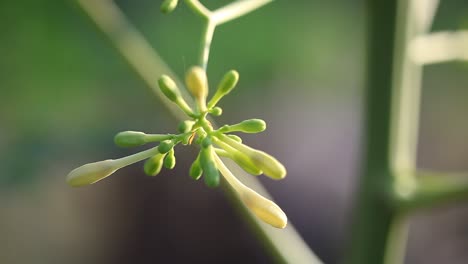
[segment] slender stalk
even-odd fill
[[[200,51],[199,64],[206,72],[208,63],[211,44],[214,32],[216,25],[212,22],[211,18],[205,22],[204,28],[203,26],[202,38],[200,42]]]
[[[208,19],[211,15],[211,11],[210,11],[202,4],[197,0],[185,0],[186,4],[191,8],[194,13],[205,19]]]
[[[352,234],[348,262],[356,264],[375,264],[384,263],[388,240],[396,215],[388,203],[388,192],[387,187],[392,185],[392,177],[390,167],[390,128],[392,97],[392,86],[394,58],[394,46],[397,6],[397,0],[367,0],[368,12],[368,45],[367,72],[365,121],[366,121],[363,173],[360,180]]]
[[[211,17],[215,22],[218,25],[228,22],[253,11],[264,5],[266,5],[274,0],[240,0],[242,1],[237,1],[227,5],[214,11],[213,12]]]
[[[151,90],[157,94],[159,99],[166,103],[165,97],[161,93],[157,85],[157,78],[162,74],[171,73],[170,69],[150,46],[141,34],[128,22],[126,18],[112,1],[76,0],[90,19],[94,21],[98,29],[108,36],[111,43],[116,47],[118,52],[141,79]],[[320,264],[321,262],[310,249],[297,232],[291,223],[284,229],[280,230],[265,224],[241,208],[241,202],[234,195],[230,195],[233,205],[239,208],[246,221],[250,223],[255,233],[263,242],[265,249],[275,257],[275,261],[282,263],[315,263]],[[229,169],[235,174],[239,180],[265,197],[269,198],[270,196],[257,179],[247,174],[233,165],[228,165]],[[172,104],[165,103],[165,105],[172,114],[179,120],[184,120],[184,114],[176,109]],[[225,188],[228,194],[232,194],[233,190],[229,188]],[[177,77],[173,79],[182,87],[183,87]],[[186,94],[185,90],[180,91]]]

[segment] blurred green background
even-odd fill
[[[177,149],[178,165],[174,171],[164,171],[158,178],[144,177],[141,164],[127,167],[108,179],[91,186],[75,189],[66,185],[65,177],[70,170],[85,163],[132,154],[136,150],[119,148],[113,145],[113,136],[122,130],[138,130],[153,133],[170,133],[178,123],[134,73],[74,1],[22,0],[17,1],[0,1],[0,140],[0,263],[271,263],[270,259],[250,229],[228,202],[221,190],[210,190],[200,182],[193,182],[188,175],[188,167],[195,154],[194,150]],[[350,219],[350,213],[359,167],[365,51],[365,9],[363,1],[276,1],[247,16],[218,28],[213,41],[208,72],[212,87],[228,69],[238,69],[241,80],[236,90],[221,103],[225,113],[217,119],[221,123],[233,123],[249,118],[261,118],[267,120],[268,130],[260,135],[246,137],[246,143],[271,153],[286,165],[289,176],[281,182],[262,180],[314,251],[327,263],[337,263],[342,260]],[[422,168],[455,171],[468,170],[468,64],[459,62],[427,66],[424,71],[421,125],[418,165]],[[160,1],[144,0],[137,1],[119,0],[117,4],[180,77],[195,62],[201,27],[200,21],[182,3],[172,15],[165,16],[159,13]],[[416,216],[412,221],[406,263],[465,263],[468,258],[468,205],[444,207]],[[468,29],[468,3],[463,0],[443,1],[435,18],[434,31]],[[218,7],[230,1],[205,1],[209,7]]]

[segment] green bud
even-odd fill
[[[211,146],[212,142],[210,138],[211,137],[206,136],[202,141],[201,144],[202,148],[206,148],[210,146]]]
[[[270,155],[262,151],[257,150],[247,146],[232,139],[222,134],[220,137],[222,141],[241,152],[249,158],[255,166],[262,170],[265,175],[277,180],[282,179],[286,176],[287,173],[285,168],[280,162]]]
[[[176,7],[178,3],[178,0],[166,0],[161,4],[160,9],[162,13],[167,14],[173,11]]]
[[[173,147],[168,153],[165,158],[164,161],[164,167],[165,167],[169,169],[173,169],[175,167],[176,163],[175,152]]]
[[[179,123],[178,127],[178,131],[181,133],[186,133],[192,130],[192,128],[195,123],[195,122],[190,120],[186,120]]]
[[[222,108],[218,107],[214,107],[214,108],[210,110],[210,113],[214,116],[219,116],[221,115],[223,111],[222,112]]]
[[[219,100],[226,95],[232,91],[232,90],[236,85],[239,79],[239,75],[237,71],[233,70],[231,70],[225,74],[218,86],[215,94],[212,98],[208,104],[208,107],[211,108],[216,105]]]
[[[189,173],[191,177],[195,180],[198,180],[201,176],[203,171],[202,170],[199,159],[200,159],[200,153],[192,164],[190,168],[190,172]]]
[[[262,174],[264,172],[256,166],[247,156],[238,151],[235,151],[230,153],[230,158],[245,171],[250,174],[253,175],[257,176]]]
[[[171,140],[163,140],[158,147],[158,151],[162,154],[169,152],[174,146],[174,142]]]
[[[180,96],[180,92],[176,84],[170,77],[166,75],[162,75],[159,80],[158,83],[161,90],[166,97],[170,100],[174,102],[176,102]]]
[[[67,176],[67,183],[74,187],[78,187],[94,183],[105,178],[115,172],[117,169],[113,159],[106,160],[87,164],[86,164],[75,169],[70,172]]]
[[[209,187],[216,187],[218,186],[220,181],[220,177],[219,173],[212,156],[212,147],[211,145],[206,148],[202,148],[200,152],[200,164],[204,174],[204,178],[205,184]]]
[[[147,160],[144,164],[144,173],[150,176],[155,176],[160,173],[163,164],[163,160],[166,154],[163,154],[159,153],[154,156],[148,159]]]
[[[147,143],[146,139],[147,135],[145,133],[136,131],[126,131],[118,133],[114,138],[114,141],[117,146],[124,147],[133,147],[142,145]]]
[[[249,120],[245,120],[240,123],[234,125],[228,126],[224,126],[219,130],[224,133],[237,131],[247,133],[256,133],[264,131],[266,128],[266,122],[260,119],[247,119]]]

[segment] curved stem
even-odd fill
[[[213,23],[211,19],[208,19],[205,24],[204,29],[203,27],[202,37],[200,43],[199,65],[206,71],[209,58],[209,54],[212,40],[214,32],[216,25],[217,24]]]

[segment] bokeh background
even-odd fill
[[[195,153],[195,149],[177,148],[177,169],[163,172],[156,178],[144,176],[141,164],[130,166],[95,185],[74,189],[65,184],[65,177],[70,170],[85,163],[132,154],[135,149],[121,149],[113,145],[113,135],[124,130],[168,133],[173,131],[177,123],[152,93],[137,77],[73,0],[0,1],[0,263],[271,263],[268,254],[220,189],[213,190],[191,180],[187,172]],[[213,42],[208,72],[213,86],[228,69],[237,69],[242,77],[238,88],[221,103],[225,113],[217,119],[221,123],[233,123],[252,117],[266,119],[269,129],[260,135],[246,137],[245,142],[273,154],[287,166],[289,176],[283,181],[261,180],[317,255],[328,264],[342,261],[348,235],[356,180],[359,174],[365,51],[365,10],[363,1],[305,1],[277,1],[247,16],[218,28]],[[425,67],[424,76],[418,165],[423,168],[452,171],[468,171],[468,64],[452,62]],[[181,75],[195,62],[201,23],[182,3],[169,17],[159,13],[160,1],[149,0],[131,1],[118,0],[117,3],[177,74]],[[412,218],[406,263],[466,263],[468,258],[468,205],[459,204],[422,212]],[[442,1],[432,31],[468,29],[468,2],[461,0]],[[207,6],[215,7],[227,2],[210,0]]]

